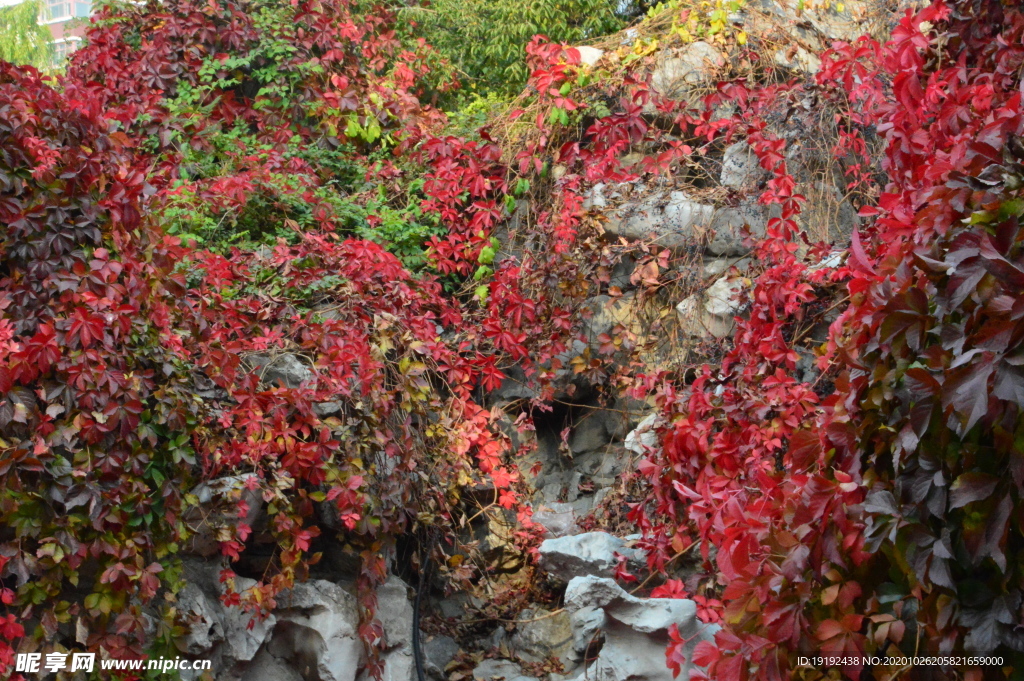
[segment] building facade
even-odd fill
[[[90,0],[45,0],[43,14],[40,18],[41,23],[48,26],[53,37],[54,57],[57,63],[63,62],[69,54],[80,46],[89,17],[92,11],[92,6]]]

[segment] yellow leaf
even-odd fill
[[[744,31],[740,31],[735,35],[737,44],[741,45],[745,45],[747,41],[747,36]]]

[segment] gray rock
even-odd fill
[[[716,214],[714,206],[697,202],[681,191],[673,191],[668,195],[657,193],[638,202],[626,202],[610,213],[604,227],[607,233],[633,240],[648,240],[657,245],[676,251],[699,244]]]
[[[446,681],[445,668],[459,652],[459,647],[455,640],[447,636],[433,636],[422,644],[424,668],[427,675],[435,681]]]
[[[198,503],[186,511],[184,519],[192,533],[185,545],[186,552],[207,557],[220,554],[220,541],[227,541],[233,538],[231,529],[243,522],[251,527],[259,516],[263,504],[262,495],[258,487],[251,490],[246,487],[251,475],[241,475],[224,477],[201,483],[191,490]],[[248,509],[244,517],[239,517],[240,502],[246,503]]]
[[[224,606],[220,599],[226,588],[220,583],[219,574],[222,568],[220,561],[199,561],[187,558],[183,562],[183,576],[187,584],[178,595],[177,609],[186,633],[174,642],[185,653],[209,657],[215,661],[216,670],[224,673],[252,660],[265,642],[269,639],[276,622],[275,613],[260,619],[238,607]],[[244,592],[256,584],[255,580],[236,576],[235,587],[239,592]]]
[[[820,70],[821,64],[821,59],[815,54],[810,52],[803,47],[794,45],[789,49],[781,49],[776,51],[773,56],[776,64],[784,68],[802,72],[809,75],[815,74]]]
[[[752,200],[740,202],[738,206],[722,208],[716,212],[710,224],[711,238],[706,247],[710,253],[720,256],[739,256],[748,253],[749,249],[743,243],[746,232],[755,238],[765,235],[767,224],[766,213],[771,214],[771,209],[767,210]]]
[[[622,445],[613,444],[596,451],[586,453],[574,458],[573,465],[575,470],[594,479],[613,479],[620,475],[624,469],[628,458],[627,452]]]
[[[677,312],[683,332],[690,336],[698,338],[711,337],[719,339],[731,337],[735,329],[735,318],[744,308],[741,295],[747,287],[745,280],[722,277],[714,282],[704,293],[696,293],[681,301],[676,307]]]
[[[595,410],[587,413],[575,424],[569,439],[569,449],[574,455],[597,450],[610,442],[611,437],[607,431],[604,418],[606,415],[603,411]]]
[[[177,608],[186,620],[186,633],[174,642],[181,652],[194,656],[205,655],[218,643],[224,639],[223,626],[220,619],[219,604],[210,602],[200,588],[193,583],[189,583],[177,594]]]
[[[283,592],[277,597],[278,607],[275,611],[278,621],[267,650],[280,660],[287,660],[292,667],[301,670],[309,670],[321,681],[354,681],[362,663],[363,650],[358,634],[359,617],[355,598],[336,584],[323,580],[310,580]]]
[[[480,663],[473,671],[473,678],[477,681],[498,681],[502,679],[505,681],[537,681],[536,677],[527,677],[520,666],[507,660],[498,660],[488,659]]]
[[[567,582],[577,576],[588,575],[612,576],[618,564],[615,553],[625,556],[633,564],[643,564],[643,552],[627,546],[625,541],[605,532],[589,532],[581,534],[544,540],[539,548],[539,564],[542,569],[561,580]]]
[[[639,422],[636,428],[627,435],[624,441],[624,447],[628,450],[642,455],[647,453],[648,448],[655,448],[658,444],[658,437],[655,429],[658,416],[657,413],[652,413]]]
[[[487,395],[489,403],[499,405],[522,400],[530,400],[537,397],[538,393],[522,368],[516,365],[502,369],[505,377],[498,388]]]
[[[319,417],[323,418],[341,413],[342,409],[342,403],[339,401],[327,401],[329,402],[314,403],[312,407],[313,412]]]
[[[765,174],[760,165],[759,160],[746,141],[739,141],[726,148],[723,157],[720,182],[724,187],[741,188],[753,184],[761,176]]]
[[[576,523],[576,515],[571,504],[553,502],[542,505],[532,512],[532,520],[545,528],[545,537],[552,538],[566,536],[579,532]]]
[[[689,88],[709,79],[715,70],[725,64],[725,59],[721,52],[704,41],[697,41],[689,45],[680,52],[673,54],[666,53],[659,58],[651,75],[651,87],[660,94],[670,99],[680,99],[685,96]]]
[[[571,614],[577,651],[599,630],[605,631],[605,642],[597,659],[580,678],[602,681],[671,681],[672,675],[665,665],[664,652],[668,642],[667,630],[675,624],[683,638],[691,640],[684,653],[690,657],[694,648],[701,640],[712,640],[718,626],[704,624],[697,619],[695,603],[684,599],[641,599],[628,594],[611,579],[586,576],[570,580],[565,597],[566,608]],[[691,665],[686,663],[679,678],[688,679]],[[596,612],[603,612],[604,620],[600,619]]]
[[[573,639],[573,648],[578,660],[583,659],[587,650],[592,644],[603,641],[603,631],[607,625],[604,610],[598,607],[584,607],[571,612],[570,617]]]
[[[819,181],[797,185],[797,192],[807,196],[807,201],[797,220],[801,227],[811,236],[812,240],[822,240],[842,246],[848,245],[853,231],[859,224],[860,219],[855,208],[834,185]]]
[[[305,681],[304,677],[286,661],[275,657],[265,649],[260,651],[241,677],[241,681]]]
[[[291,353],[284,353],[277,355],[272,355],[268,353],[255,353],[246,356],[244,361],[251,371],[258,374],[262,383],[268,387],[281,386],[288,388],[298,388],[301,384],[311,381],[315,376],[314,372],[295,355]]]
[[[273,614],[260,618],[238,607],[223,607],[221,616],[224,632],[224,658],[236,662],[249,662],[254,658],[261,647],[269,638],[275,627],[277,617]],[[248,578],[235,577],[235,588],[242,594],[256,585],[256,581]]]
[[[411,647],[413,626],[413,607],[409,597],[409,587],[404,581],[395,575],[391,575],[387,581],[377,589],[378,604],[377,609],[377,616],[383,626],[386,635],[388,648],[403,647]]]
[[[541,662],[552,657],[557,658],[565,665],[571,666],[575,658],[573,654],[573,633],[569,614],[565,612],[554,613],[540,608],[523,610],[517,618],[522,621],[518,624],[510,642],[513,650],[520,658],[529,662]]]

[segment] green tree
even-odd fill
[[[42,70],[51,68],[53,64],[53,51],[49,29],[44,25],[40,25],[39,20],[42,4],[41,0],[27,0],[16,5],[0,8],[0,60],[22,65],[30,65]]]
[[[434,0],[403,9],[404,18],[415,23],[414,34],[424,39],[450,61],[464,87],[483,93],[513,94],[521,90],[528,76],[524,48],[534,35],[542,34],[554,41],[571,44],[581,44],[621,28],[623,20],[615,11],[619,4],[613,0]]]

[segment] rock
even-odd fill
[[[585,659],[586,652],[592,644],[603,642],[603,631],[606,626],[606,616],[603,609],[598,607],[584,607],[570,612],[570,623],[572,630],[574,652],[579,660]]]
[[[821,64],[821,59],[816,55],[799,46],[795,45],[787,50],[777,50],[774,54],[774,60],[778,66],[796,71],[800,71],[810,75],[814,75],[820,70]]]
[[[723,186],[735,188],[740,188],[751,185],[761,176],[765,174],[760,165],[759,160],[746,141],[740,141],[729,146],[724,151],[720,181]]]
[[[607,431],[605,421],[606,413],[602,410],[588,411],[574,426],[569,439],[569,448],[573,455],[580,454],[596,450],[610,442],[611,437]]]
[[[665,54],[657,62],[651,77],[651,86],[657,92],[668,99],[680,99],[685,96],[689,88],[709,79],[714,71],[725,63],[725,59],[721,52],[704,41],[698,41],[690,44],[677,55]]]
[[[568,583],[565,598],[565,607],[571,613],[576,649],[587,646],[585,641],[599,629],[605,631],[605,640],[597,659],[580,678],[598,681],[671,681],[672,675],[665,664],[664,651],[668,642],[667,630],[675,624],[683,638],[689,640],[685,653],[689,659],[694,648],[701,640],[711,640],[718,627],[700,622],[696,616],[696,605],[687,599],[641,599],[628,594],[612,580],[589,575],[575,578]],[[689,679],[690,666],[688,662],[678,678]],[[603,621],[597,612],[604,614]]]
[[[745,280],[722,277],[714,282],[703,295],[695,294],[688,297],[679,303],[676,308],[684,332],[693,337],[700,338],[709,336],[720,339],[732,336],[735,328],[735,316],[741,312],[744,306],[740,299],[740,295],[747,287]]]
[[[849,243],[853,231],[859,224],[859,218],[856,210],[836,186],[819,181],[811,183],[802,183],[797,186],[797,192],[807,197],[806,205],[796,219],[801,227],[810,235],[811,241],[823,241],[845,247]]]
[[[677,251],[698,245],[702,240],[715,215],[714,206],[697,202],[681,191],[673,191],[667,196],[657,193],[638,202],[626,202],[610,213],[604,228],[607,233],[633,240],[651,240],[653,244]]]
[[[329,401],[327,402],[315,403],[311,406],[313,411],[318,417],[323,418],[337,414],[340,414],[342,410],[342,403],[339,401]]]
[[[575,659],[573,655],[573,634],[569,614],[565,612],[554,613],[543,609],[525,609],[520,614],[518,620],[534,620],[520,622],[510,640],[513,651],[521,658],[529,662],[541,662],[551,657],[558,658],[564,665],[571,666]]]
[[[247,662],[253,659],[263,644],[268,640],[277,620],[275,613],[261,619],[238,607],[226,607],[222,609],[221,619],[223,623],[224,635],[224,658],[236,662]],[[248,578],[235,577],[235,588],[242,594],[256,585],[256,581]]]
[[[586,575],[612,576],[618,564],[615,553],[625,556],[633,565],[644,564],[643,552],[627,546],[625,541],[605,532],[590,532],[581,534],[544,540],[539,548],[539,566],[548,573],[566,582],[577,576]]]
[[[717,211],[710,223],[711,237],[707,244],[707,251],[718,256],[742,256],[751,250],[743,243],[747,233],[754,237],[763,237],[767,226],[766,212],[770,215],[777,207],[767,210],[753,200],[747,200],[736,206],[726,207]]]
[[[446,681],[447,676],[444,669],[459,652],[459,647],[455,640],[447,636],[435,636],[422,644],[424,670],[429,677],[435,681]]]
[[[294,668],[285,661],[275,657],[266,650],[262,650],[251,663],[241,677],[241,681],[305,681],[304,677]]]
[[[251,371],[258,374],[262,383],[270,387],[281,386],[292,389],[297,388],[302,384],[313,380],[315,373],[300,360],[298,356],[291,353],[283,353],[275,356],[268,353],[255,353],[246,356],[244,361]]]
[[[473,671],[473,677],[475,681],[499,681],[502,679],[505,681],[537,681],[536,677],[530,677],[526,676],[522,668],[514,663],[507,660],[496,660],[488,659],[480,663]]]
[[[219,642],[223,640],[224,635],[217,604],[211,603],[199,587],[192,583],[187,583],[177,596],[177,610],[184,615],[187,621],[184,635],[174,642],[180,651],[189,655],[198,656],[208,653]]]
[[[592,312],[592,316],[584,321],[583,331],[588,342],[594,347],[600,344],[598,337],[603,334],[610,334],[616,325],[620,325],[628,329],[635,331],[639,323],[636,316],[636,304],[632,292],[620,297],[613,298],[606,295],[597,295],[586,300],[585,304]]]
[[[545,537],[553,538],[571,535],[577,533],[576,517],[573,507],[569,504],[555,502],[542,505],[532,512],[532,520],[545,528]]]
[[[226,672],[252,660],[271,634],[277,621],[275,613],[260,620],[239,607],[225,606],[220,599],[226,588],[220,583],[219,574],[222,568],[220,561],[200,561],[186,558],[183,562],[183,575],[187,586],[179,593],[177,607],[186,633],[175,641],[176,646],[183,652],[193,655],[201,655],[215,660],[216,670]],[[241,593],[256,585],[255,580],[235,576],[235,588]]]
[[[409,587],[403,580],[395,575],[391,575],[387,581],[377,589],[378,604],[377,609],[377,617],[383,626],[387,640],[387,648],[407,647],[411,650],[413,626],[413,607],[409,597]]]
[[[247,486],[253,476],[241,475],[224,477],[201,483],[191,490],[197,501],[197,506],[189,508],[184,515],[185,522],[193,533],[187,541],[185,550],[189,553],[209,557],[220,553],[220,542],[233,539],[232,528],[243,522],[252,527],[262,509],[263,500],[259,487],[249,490]],[[243,517],[238,515],[243,502],[248,507]]]
[[[624,441],[624,447],[628,450],[641,455],[647,454],[647,448],[655,448],[658,444],[658,437],[655,431],[655,426],[657,419],[657,413],[652,413],[639,422],[636,428],[627,435]]]
[[[621,445],[609,445],[596,451],[586,453],[574,458],[573,465],[575,470],[591,478],[611,479],[619,476],[625,467],[628,458],[625,448]]]
[[[604,54],[604,50],[588,46],[581,46],[576,48],[579,52],[580,56],[580,63],[587,66],[594,66]]]
[[[323,580],[311,580],[294,586],[277,597],[278,608],[274,611],[278,621],[266,650],[278,659],[286,661],[295,669],[311,671],[302,673],[307,678],[316,678],[322,681],[353,681],[362,665],[363,653],[362,644],[358,637],[359,616],[355,598],[336,584]]]

